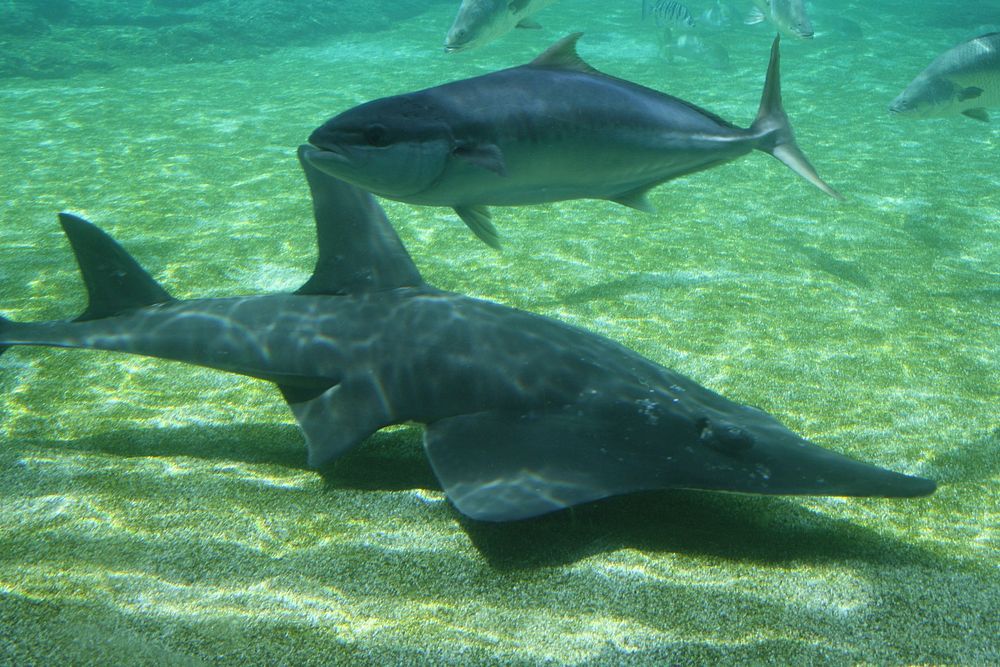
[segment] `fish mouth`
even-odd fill
[[[448,44],[447,42],[444,46],[444,51],[447,53],[454,53],[468,49],[466,44]]]
[[[325,166],[345,166],[350,164],[350,159],[342,150],[337,147],[321,147],[313,145],[308,149],[303,152],[303,157],[311,164],[315,167],[322,170]]]

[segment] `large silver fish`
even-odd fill
[[[907,86],[890,104],[889,109],[893,114],[916,117],[939,117],[960,114],[982,121],[989,121],[987,107],[1000,107],[1000,33],[989,33],[964,42],[942,53]]]
[[[769,153],[828,194],[838,196],[817,174],[797,145],[781,102],[778,42],[775,38],[758,116],[746,130],[686,101],[599,72],[580,59],[575,49],[579,33],[561,40],[529,64],[412,93],[375,100],[341,113],[313,132],[308,141],[317,148],[305,155],[317,168],[381,196],[409,203],[452,207],[481,239],[493,247],[500,245],[487,206],[532,204],[582,198],[604,199],[649,212],[646,193],[661,183],[732,161],[756,149]]]
[[[767,21],[771,22],[781,34],[802,39],[812,39],[814,31],[804,5],[804,0],[753,0],[755,8],[747,18],[744,23],[751,25]]]
[[[483,45],[516,28],[536,28],[541,27],[530,17],[556,0],[463,0],[453,23],[446,36],[445,47],[446,52],[455,52]]]

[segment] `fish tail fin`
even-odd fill
[[[3,340],[10,330],[15,325],[12,321],[0,315],[0,340]],[[12,346],[7,344],[0,343],[0,355],[1,355]]]
[[[820,177],[805,155],[797,145],[791,125],[782,105],[780,81],[779,50],[780,37],[776,36],[773,43],[763,92],[761,98],[758,114],[750,129],[758,138],[757,148],[771,155],[824,192],[839,199],[843,197]]]

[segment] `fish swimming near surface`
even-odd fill
[[[0,352],[26,345],[109,350],[181,361],[267,380],[277,385],[304,433],[311,466],[326,465],[386,425],[413,422],[425,425],[425,450],[448,498],[469,518],[493,521],[522,519],[617,494],[663,488],[711,489],[749,493],[909,497],[933,493],[935,483],[856,461],[803,440],[765,412],[733,402],[601,336],[544,317],[438,289],[425,283],[378,204],[369,194],[314,169],[303,157],[304,147],[298,152],[312,192],[319,248],[315,272],[296,293],[186,300],[174,300],[121,246],[90,223],[70,214],[59,214],[90,295],[88,308],[75,320],[21,323],[0,317]]]
[[[914,117],[942,117],[960,114],[985,122],[989,121],[988,108],[1000,107],[1000,31],[980,36],[962,43],[942,53],[907,86],[890,104],[889,109],[894,115]]]
[[[805,8],[804,0],[753,0],[755,6],[744,22],[748,25],[758,24],[767,21],[773,24],[781,34],[802,39],[811,39],[814,34],[813,27]]]
[[[661,183],[737,159],[755,149],[769,153],[829,195],[838,196],[817,174],[797,145],[782,104],[779,77],[779,43],[775,38],[757,118],[745,130],[691,103],[597,71],[582,60],[574,49],[580,33],[565,37],[529,64],[410,93],[370,101],[333,117],[310,135],[307,158],[319,169],[383,197],[414,204],[450,206],[485,243],[499,248],[499,238],[487,206],[525,205],[581,198],[604,199],[649,212],[647,192]]]
[[[531,17],[540,10],[554,3],[556,0],[463,0],[451,27],[446,35],[445,52],[456,52],[481,46],[516,28],[531,28],[536,29],[541,27]]]

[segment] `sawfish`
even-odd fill
[[[0,317],[0,353],[19,345],[98,349],[176,360],[262,379],[276,384],[305,436],[309,466],[325,466],[387,425],[415,422],[425,426],[424,448],[445,493],[461,513],[478,520],[504,521],[528,518],[610,496],[645,490],[677,488],[768,494],[910,497],[933,493],[936,483],[854,460],[809,442],[760,409],[739,404],[613,341],[554,319],[436,288],[425,282],[373,196],[314,167],[304,156],[310,147],[301,147],[298,155],[312,192],[319,255],[311,278],[293,293],[182,300],[173,298],[121,245],[88,221],[66,212],[58,215],[88,290],[88,306],[73,320],[22,323]]]

